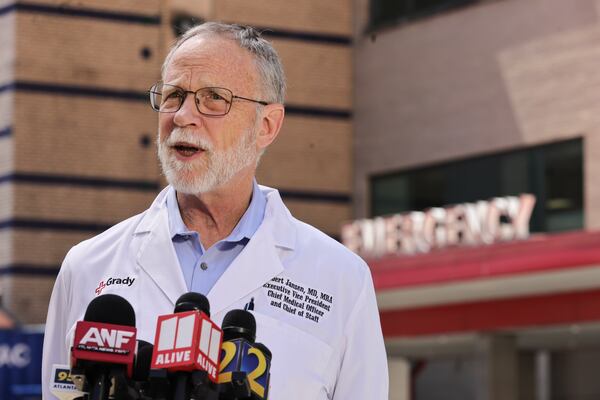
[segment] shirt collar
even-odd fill
[[[167,195],[166,204],[168,213],[169,227],[169,231],[172,239],[178,236],[183,236],[192,235],[197,232],[189,230],[183,221],[179,209],[175,190],[171,190]]]
[[[245,238],[250,239],[263,221],[266,204],[266,199],[265,195],[260,189],[255,179],[253,181],[253,188],[251,201],[248,207],[238,223],[228,237],[222,240],[229,242],[239,242]],[[198,233],[189,229],[183,221],[179,209],[175,190],[170,190],[167,196],[166,202],[169,224],[169,230],[172,240],[178,236],[198,235]]]

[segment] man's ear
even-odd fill
[[[279,133],[284,119],[285,110],[283,104],[270,104],[265,106],[261,114],[261,120],[257,137],[257,144],[261,150],[267,147],[275,140]]]

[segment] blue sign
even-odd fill
[[[41,399],[41,367],[43,336],[43,332],[39,331],[31,331],[24,329],[16,329],[12,330],[0,330],[0,399],[29,400],[37,400]]]

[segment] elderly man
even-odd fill
[[[273,47],[251,28],[207,22],[187,31],[172,48],[163,65],[162,80],[150,89],[150,100],[159,117],[158,154],[169,186],[160,193],[149,209],[72,248],[65,259],[56,282],[49,307],[44,347],[43,388],[46,399],[53,397],[47,392],[52,364],[68,363],[70,337],[77,321],[82,319],[87,305],[97,294],[114,293],[127,299],[135,309],[139,340],[154,341],[156,316],[171,313],[177,298],[187,291],[201,292],[209,298],[214,322],[220,323],[226,311],[238,308],[250,309],[257,321],[257,339],[272,350],[270,399],[386,399],[388,387],[386,359],[372,281],[367,265],[359,258],[328,236],[292,217],[276,190],[257,185],[254,177],[261,154],[276,138],[283,123],[285,82],[281,63]]]

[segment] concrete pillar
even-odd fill
[[[398,357],[388,357],[389,380],[390,386],[389,400],[411,400],[410,396],[411,390],[411,370],[409,361],[404,358]]]
[[[519,363],[515,337],[510,335],[494,334],[487,337],[488,369],[488,386],[489,400],[517,400],[519,395],[518,368]]]
[[[541,350],[536,353],[535,363],[536,391],[536,395],[535,400],[551,400],[551,361],[550,352],[546,350]]]

